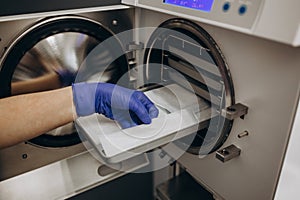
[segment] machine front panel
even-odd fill
[[[179,159],[179,163],[191,174],[217,197],[233,200],[246,199],[272,199],[275,191],[293,119],[299,92],[299,77],[300,69],[298,66],[300,49],[232,31],[200,23],[197,24],[203,28],[212,36],[221,49],[228,64],[233,82],[236,102],[242,102],[249,107],[249,111],[244,119],[235,119],[233,127],[227,140],[220,149],[227,147],[233,144],[241,149],[240,156],[226,162],[222,162],[216,158],[215,152],[205,157],[187,153]],[[153,12],[148,10],[143,9],[139,23],[140,26],[158,26],[160,23],[174,17],[169,15],[161,14],[154,17]],[[147,35],[142,35],[141,41],[147,41]]]
[[[231,1],[221,0],[216,0],[204,1],[196,0],[198,1],[184,0],[177,1],[175,0],[156,0],[152,1],[146,0],[138,0],[138,5],[157,10],[167,10],[171,13],[176,15],[176,14],[192,16],[202,20],[207,21],[215,22],[221,24],[221,23],[231,25],[242,28],[250,30],[254,24],[254,23],[263,4],[264,0],[243,1],[229,0]]]

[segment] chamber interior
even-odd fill
[[[220,49],[207,32],[198,25],[182,19],[172,19],[163,23],[160,27],[155,30],[148,43],[144,61],[145,63],[145,81],[150,85],[154,83],[158,87],[174,84],[183,88],[195,95],[198,99],[199,110],[198,115],[201,116],[207,108],[202,108],[200,102],[206,102],[206,104],[214,115],[212,115],[208,123],[204,126],[199,126],[197,134],[191,134],[177,141],[177,144],[185,148],[188,147],[188,151],[195,154],[207,154],[213,152],[222,145],[228,136],[233,122],[222,117],[222,110],[233,104],[234,100],[232,81],[228,67]],[[188,101],[188,99],[183,97],[182,101]]]

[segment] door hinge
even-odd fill
[[[144,49],[144,43],[138,42],[140,43],[137,43],[133,41],[133,42],[130,43],[126,45],[126,54],[129,61],[130,63],[130,61],[134,61],[136,58],[136,52]]]

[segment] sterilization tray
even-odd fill
[[[100,156],[101,158],[110,163],[120,162],[175,140],[181,138],[207,126],[207,122],[216,114],[211,108],[207,102],[199,98],[191,92],[175,84],[174,84],[144,92],[156,105],[159,110],[159,115],[157,118],[153,119],[151,125],[141,125],[126,129],[122,129],[115,121],[108,119],[101,115],[97,114],[85,117],[81,117],[76,120],[76,125],[79,131],[79,134],[82,134],[92,146]]]

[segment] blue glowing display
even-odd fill
[[[206,12],[210,12],[211,11],[214,0],[164,0],[165,5],[166,4],[169,4],[178,6],[188,8],[199,10]]]

